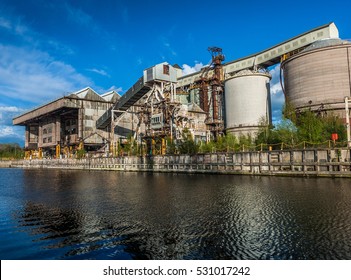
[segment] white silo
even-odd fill
[[[271,77],[268,73],[255,72],[248,70],[243,70],[233,76],[225,81],[225,128],[227,132],[237,136],[251,134],[252,136],[256,135],[263,121],[271,124],[270,93],[270,84],[269,84]]]

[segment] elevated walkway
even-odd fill
[[[141,98],[148,92],[151,90],[151,87],[144,82],[144,77],[142,77],[138,79],[138,80],[118,101],[115,105],[108,110],[97,120],[96,125],[98,129],[103,129],[107,127],[111,122],[112,110],[115,110],[115,116],[119,116],[123,114],[126,110],[132,106]]]

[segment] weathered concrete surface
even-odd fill
[[[12,163],[12,161],[7,161],[9,160],[4,161],[0,160],[0,168],[7,168],[11,167]]]
[[[48,168],[71,169],[99,170],[134,171],[157,172],[203,173],[214,174],[235,174],[305,176],[351,177],[351,172],[350,149],[344,149],[302,150],[286,151],[226,153],[191,155],[173,155],[146,157],[139,157],[135,156],[112,158],[57,159],[27,160],[4,162],[0,162],[0,167],[33,168]]]

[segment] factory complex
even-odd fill
[[[163,62],[144,70],[140,77],[123,96],[111,91],[100,95],[88,87],[53,101],[23,114],[13,119],[13,124],[25,126],[25,147],[30,157],[68,157],[81,151],[97,154],[115,156],[120,155],[124,145],[135,143],[147,154],[161,155],[165,153],[167,145],[181,141],[186,137],[190,137],[197,142],[215,140],[225,134],[242,135],[251,135],[253,139],[262,127],[272,124],[271,112],[270,77],[268,67],[281,63],[281,82],[286,101],[290,103],[297,112],[311,110],[319,114],[333,114],[342,118],[347,128],[348,140],[350,145],[350,126],[349,103],[351,99],[351,43],[339,38],[338,30],[334,23],[329,23],[297,36],[261,52],[227,63],[220,47],[208,47],[212,62],[198,72],[182,76],[182,70],[177,64],[173,65]]]

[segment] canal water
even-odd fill
[[[0,259],[198,259],[351,259],[351,179],[235,176],[133,173],[102,171],[0,169]]]

